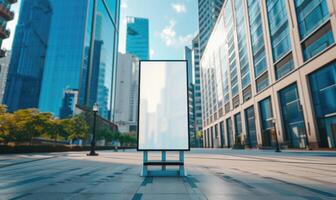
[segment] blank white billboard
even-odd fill
[[[138,124],[138,150],[189,150],[188,110],[187,65],[187,61],[140,61],[139,103]]]

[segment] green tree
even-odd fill
[[[0,142],[6,144],[7,144],[10,142],[16,141],[15,140],[15,133],[14,135],[16,125],[14,115],[9,113],[1,113],[0,116]]]
[[[45,134],[47,135],[52,139],[54,140],[54,144],[55,146],[58,137],[60,136],[67,139],[68,135],[65,129],[64,120],[54,119],[52,119],[48,121],[47,133]]]
[[[0,116],[2,114],[6,114],[7,112],[7,106],[2,104],[0,104]]]
[[[16,141],[21,142],[25,142],[30,141],[30,145],[31,144],[34,137],[38,137],[48,132],[48,128],[50,123],[50,121],[52,118],[52,114],[48,113],[41,113],[36,109],[26,109],[22,110],[19,110],[13,113],[14,116],[16,125],[14,133],[15,135]]]
[[[75,140],[76,139],[86,139],[88,136],[89,127],[84,118],[80,115],[77,115],[73,117],[68,119],[65,119],[62,123],[67,134],[67,139]]]

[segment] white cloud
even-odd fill
[[[164,28],[160,34],[161,38],[164,42],[166,46],[172,46],[175,41],[176,37],[175,27],[176,25],[176,21],[174,20],[170,20],[168,25]]]
[[[184,4],[180,3],[174,3],[172,4],[171,5],[172,8],[175,12],[180,13],[184,13],[188,10],[186,10],[186,6]]]
[[[177,24],[175,20],[169,20],[169,24],[167,26],[166,25],[162,31],[161,30],[160,36],[162,40],[167,47],[181,47],[185,46],[190,45],[192,39],[194,38],[195,34],[179,35],[177,35],[175,30],[176,24]]]
[[[128,6],[127,2],[125,0],[121,3],[120,7],[123,9],[126,9]]]

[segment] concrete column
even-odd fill
[[[294,1],[290,0],[287,0],[287,4],[288,14],[289,20],[288,18],[290,31],[291,41],[292,45],[293,59],[295,66],[296,69],[304,63],[302,50],[301,45],[301,41],[299,33],[298,21],[297,21],[295,5]]]
[[[327,0],[329,12],[330,14],[330,20],[333,32],[334,38],[335,40],[336,38],[336,1],[334,0]]]

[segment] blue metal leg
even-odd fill
[[[145,166],[144,163],[148,161],[148,153],[149,152],[145,151],[143,153],[143,163],[142,172],[142,176],[148,176],[148,166]]]
[[[166,161],[166,151],[162,151],[161,155],[161,159],[162,161]],[[166,171],[166,165],[162,165],[162,171]]]
[[[185,176],[185,174],[184,165],[180,165],[179,168],[179,175],[181,176]],[[179,161],[184,162],[184,151],[180,151],[179,154]]]

